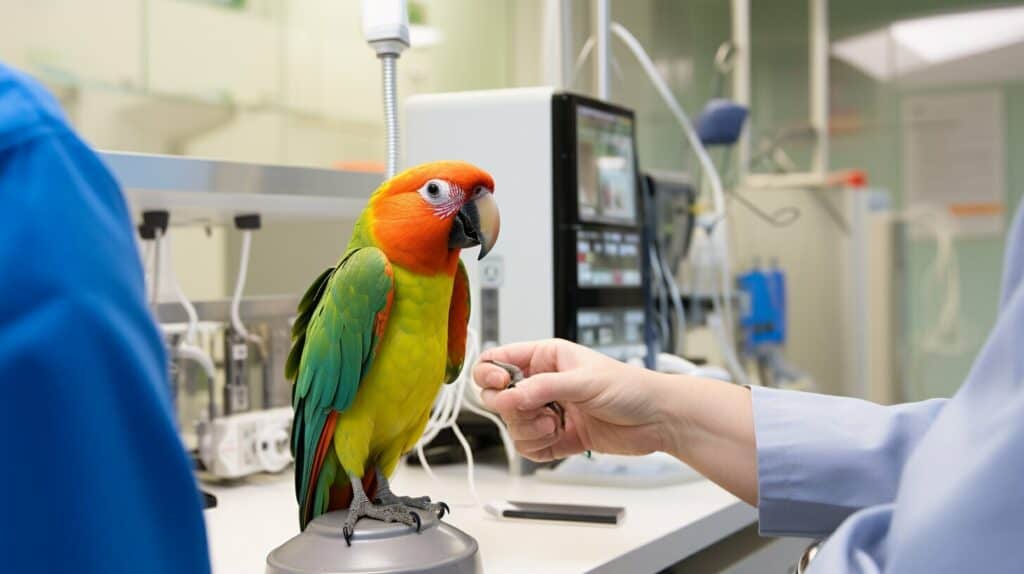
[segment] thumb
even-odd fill
[[[522,395],[518,406],[519,410],[530,410],[539,408],[550,402],[584,402],[596,396],[598,390],[580,370],[568,370],[570,371],[541,373],[525,379],[515,387]]]

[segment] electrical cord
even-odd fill
[[[436,438],[443,429],[450,428],[463,448],[466,458],[469,491],[477,506],[484,506],[476,486],[475,471],[475,460],[469,443],[457,423],[457,418],[463,407],[490,420],[498,428],[511,468],[514,464],[514,445],[506,428],[496,416],[474,403],[471,384],[472,370],[479,356],[479,341],[477,333],[470,328],[467,333],[467,346],[462,370],[454,382],[443,386],[435,402],[423,434],[417,442],[415,447],[418,459],[425,472],[434,482],[439,480],[427,461],[423,448]]]

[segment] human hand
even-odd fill
[[[561,458],[587,450],[617,454],[645,454],[667,448],[666,411],[663,400],[665,380],[662,375],[620,362],[585,347],[561,339],[553,339],[509,345],[484,351],[473,371],[474,380],[482,389],[483,404],[503,417],[519,452],[531,460],[544,461]],[[510,374],[498,366],[485,362],[494,360],[517,365],[527,377],[514,388],[505,390],[510,382]],[[558,415],[545,405],[552,401],[561,404],[565,412],[565,429],[561,429]]]

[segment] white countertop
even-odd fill
[[[477,539],[485,572],[491,574],[530,572],[561,573],[638,573],[658,571],[756,521],[756,510],[704,479],[674,485],[652,488],[617,488],[546,483],[531,477],[515,477],[496,467],[477,467],[476,483],[481,498],[485,501],[496,499],[621,506],[626,508],[624,520],[619,526],[571,524],[538,521],[497,519],[476,505],[470,493],[464,464],[436,468],[439,480],[435,482],[418,467],[402,467],[392,481],[396,494],[414,496],[427,495],[450,504],[453,513],[444,519]],[[271,550],[298,533],[297,508],[294,498],[292,471],[273,476],[255,476],[235,485],[203,485],[218,497],[218,507],[205,511],[214,574],[251,574],[264,572],[266,556]]]

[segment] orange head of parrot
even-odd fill
[[[500,229],[500,218],[494,197],[494,182],[490,175],[469,163],[454,161],[438,161],[410,168],[384,183],[371,198],[369,207],[372,237],[392,262],[420,273],[454,272],[460,249],[480,245],[479,258],[483,258],[493,247]]]

